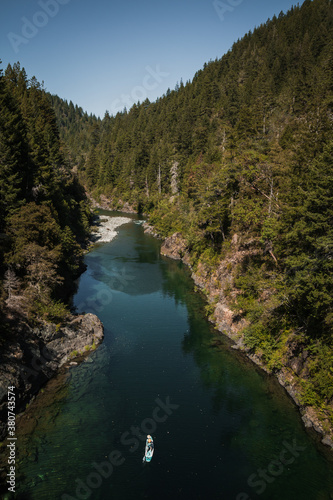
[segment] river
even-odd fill
[[[80,279],[73,303],[78,312],[94,312],[104,322],[106,340],[86,360],[51,382],[32,404],[28,420],[23,421],[18,447],[18,497],[27,500],[67,500],[71,499],[116,500],[148,499],[155,500],[221,500],[329,500],[333,491],[332,465],[326,452],[303,427],[298,410],[274,378],[267,375],[241,354],[232,349],[229,339],[219,334],[205,318],[205,303],[200,293],[196,292],[188,270],[183,264],[160,256],[158,240],[145,234],[136,216],[129,216],[129,222],[118,228],[118,236],[110,243],[97,244],[85,257],[87,269]],[[146,433],[152,434],[156,451],[150,464],[142,462]]]

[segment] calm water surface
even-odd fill
[[[79,312],[93,312],[101,318],[105,327],[105,342],[88,358],[44,391],[34,409],[34,415],[23,427],[18,445],[20,461],[19,467],[20,498],[27,500],[66,500],[70,499],[123,500],[219,499],[232,500],[266,499],[273,500],[326,500],[333,498],[332,465],[327,457],[304,430],[297,410],[275,380],[267,376],[241,355],[231,349],[228,339],[221,338],[205,319],[203,298],[195,291],[187,269],[181,264],[159,256],[159,241],[144,234],[134,217],[119,229],[119,235],[112,242],[98,245],[86,257],[87,271],[81,276],[74,304]],[[155,443],[155,454],[150,464],[142,463],[146,433],[152,433]]]

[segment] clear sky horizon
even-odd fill
[[[2,0],[2,13],[0,21],[0,56],[2,70],[18,61],[25,69],[29,78],[34,76],[45,85],[46,90],[80,106],[86,111],[102,118],[107,110],[112,114],[147,98],[152,102],[164,94],[168,88],[174,89],[177,82],[191,80],[195,74],[205,63],[222,57],[239,38],[282,11],[286,12],[298,2],[290,0],[167,0],[156,1],[150,0],[120,2],[103,0]]]

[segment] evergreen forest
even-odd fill
[[[73,281],[83,270],[83,249],[89,235],[91,214],[84,190],[71,168],[67,152],[61,141],[55,114],[48,95],[35,78],[29,80],[24,70],[17,62],[0,75],[0,221],[1,327],[4,333],[7,329],[6,322],[9,317],[23,317],[32,323],[45,320],[62,321],[69,313],[66,303],[73,288]]]
[[[333,46],[333,6],[331,0],[306,0],[303,4],[270,19],[236,42],[222,58],[209,62],[186,83],[182,81],[154,102],[140,102],[112,117],[107,111],[102,120],[86,113],[78,106],[46,93],[34,79],[28,81],[18,64],[8,67],[0,81],[1,116],[0,120],[0,198],[2,305],[18,296],[25,300],[30,314],[52,316],[62,307],[64,284],[79,271],[82,245],[89,231],[89,214],[84,190],[97,199],[105,195],[119,210],[125,201],[149,217],[149,221],[164,238],[179,231],[185,240],[193,270],[204,269],[206,277],[212,275],[222,261],[232,255],[237,240],[238,251],[247,249],[247,258],[229,269],[233,280],[223,291],[236,315],[245,320],[244,343],[273,373],[284,365],[288,345],[309,361],[306,374],[300,382],[302,404],[315,406],[333,421]]]

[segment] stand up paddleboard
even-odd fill
[[[152,439],[151,435],[147,435],[145,449],[145,454],[143,458],[143,461],[150,462],[153,456],[154,450],[154,446],[153,437]]]

